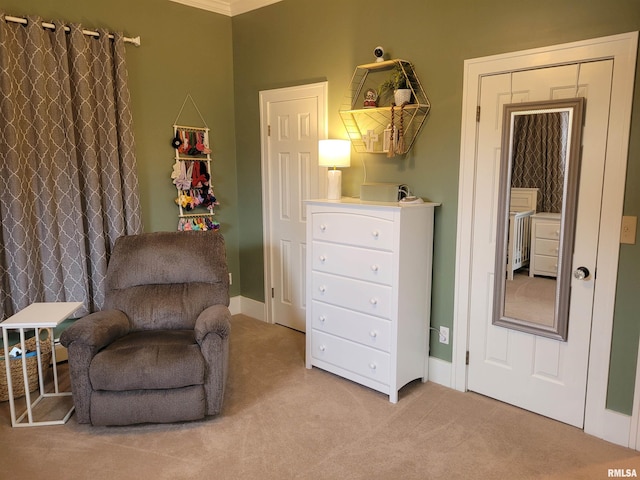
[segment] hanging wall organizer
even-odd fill
[[[211,171],[211,150],[209,140],[209,129],[190,94],[188,94],[184,101],[174,125],[172,145],[175,151],[175,161],[171,178],[177,190],[177,197],[175,201],[179,209],[178,222],[178,230],[182,231],[195,230],[217,230],[221,226],[213,219],[215,215],[214,208],[219,205],[214,194]],[[187,100],[191,100],[205,127],[179,125],[178,122]]]

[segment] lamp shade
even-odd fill
[[[319,150],[318,165],[324,167],[350,167],[350,162],[351,144],[349,140],[333,139],[319,140]]]

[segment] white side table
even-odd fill
[[[60,392],[59,389],[53,329],[82,306],[82,302],[49,302],[47,303],[34,303],[1,323],[2,329],[9,401],[11,415],[12,427],[23,427],[41,425],[57,425],[64,424],[70,417],[74,409],[73,404],[62,419],[49,421],[33,421],[33,409],[43,398],[52,397],[70,396],[72,392]],[[9,352],[8,337],[8,330],[19,330],[21,350],[25,352],[25,333],[26,329],[34,329],[37,349],[39,389],[40,395],[32,403],[27,372],[26,353],[22,354],[22,366],[25,389],[26,411],[16,418]],[[48,339],[51,343],[52,351],[52,361],[54,377],[54,393],[45,393],[43,377],[43,369],[48,367],[41,364],[40,333],[42,329],[48,330]],[[27,421],[23,421],[26,415]]]

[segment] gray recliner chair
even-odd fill
[[[104,309],[80,319],[62,333],[60,341],[68,349],[69,365],[74,404],[78,422],[96,425],[123,425],[141,423],[162,423],[194,420],[221,413],[228,365],[230,322],[229,301],[229,281],[224,240],[219,232],[207,231],[186,232],[161,232],[119,237],[116,242],[108,265]]]

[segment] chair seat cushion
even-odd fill
[[[98,353],[91,362],[89,374],[91,383],[94,390],[114,391],[168,389],[204,384],[205,362],[192,330],[162,330],[158,331],[142,331],[131,333],[119,339]]]

